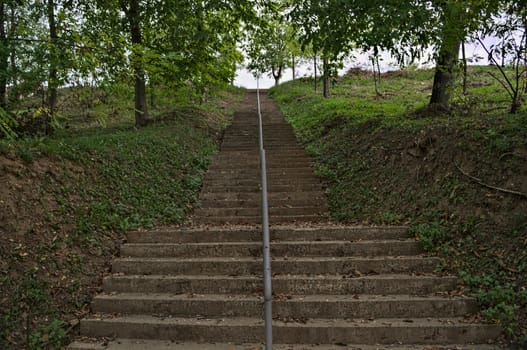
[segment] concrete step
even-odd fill
[[[260,161],[259,157],[253,157],[241,156],[233,157],[228,155],[224,157],[216,156],[211,163],[211,166],[220,165],[220,164],[231,165],[243,164],[246,165],[259,165]],[[284,157],[284,156],[266,156],[266,162],[268,165],[273,164],[285,164],[289,163],[298,164],[312,164],[312,159],[307,156]]]
[[[205,191],[208,186],[219,186],[223,185],[234,186],[255,186],[259,187],[261,183],[261,174],[255,172],[251,174],[245,171],[237,173],[235,172],[209,172],[205,177],[203,185]],[[297,185],[301,184],[314,185],[320,185],[324,182],[319,178],[314,176],[312,172],[310,173],[303,173],[289,174],[275,173],[267,174],[267,183],[271,185]]]
[[[218,155],[213,158],[211,165],[214,164],[214,165],[222,163],[231,164],[260,164],[260,160],[258,156],[248,156],[240,155],[231,151],[226,151],[222,156]],[[306,155],[301,156],[297,155],[288,156],[278,155],[275,153],[269,153],[274,155],[269,156],[267,153],[266,160],[268,165],[270,161],[271,163],[281,162],[285,162],[289,161],[294,162],[303,162],[308,164],[312,164],[312,159]]]
[[[278,319],[321,318],[333,319],[338,318],[346,319],[353,318],[395,318],[460,317],[475,313],[478,309],[476,299],[460,297],[394,295],[390,296],[374,295],[351,296],[347,295],[311,295],[275,294],[273,305],[273,316]],[[128,315],[138,314],[177,317],[194,317],[198,315],[202,317],[252,317],[257,318],[261,316],[263,305],[263,297],[256,295],[181,294],[183,295],[143,293],[121,293],[119,294],[102,294],[95,297],[92,303],[92,311],[97,313]]]
[[[257,175],[253,178],[248,178],[245,176],[229,177],[231,176],[209,174],[205,179],[203,183],[204,188],[211,186],[242,186],[240,187],[248,186],[259,187],[261,183],[260,179]],[[309,176],[296,177],[274,176],[268,176],[267,181],[269,185],[301,185],[314,185],[316,184],[320,186],[321,181],[313,175]]]
[[[82,340],[72,343],[67,350],[143,350],[147,349],[152,350],[264,350],[264,345],[260,344],[220,343],[209,344],[167,341],[159,341],[135,339],[120,339],[115,341],[99,340]],[[470,344],[432,345],[407,345],[403,346],[397,345],[379,345],[349,344],[339,343],[341,344],[321,345],[297,344],[273,344],[273,350],[333,350],[337,349],[342,350],[500,350],[504,349],[496,345],[482,344]]]
[[[271,141],[296,142],[294,132],[286,124],[285,128],[268,127],[264,127],[264,144]],[[236,142],[241,140],[245,141],[258,140],[258,130],[259,129],[255,128],[251,130],[240,131],[236,130],[229,130],[224,134],[227,141]]]
[[[268,135],[264,135],[264,146],[268,143],[276,142],[287,143],[296,143],[294,136],[294,134],[291,130],[287,131],[273,130],[269,130]],[[258,135],[256,129],[254,133],[245,133],[247,134],[229,132],[224,134],[223,142],[227,143],[232,145],[247,142],[258,142]]]
[[[238,216],[256,216],[261,215],[261,208],[247,208],[243,207],[235,208],[219,208],[215,206],[209,207],[204,207],[202,204],[202,208],[194,211],[194,216],[209,217]],[[314,206],[296,207],[283,207],[279,208],[273,207],[269,207],[269,213],[271,216],[280,215],[327,215],[327,210],[324,208]]]
[[[348,226],[317,226],[304,228],[288,227],[270,227],[271,241],[316,241],[339,240],[355,241],[362,240],[370,241],[373,240],[393,240],[408,239],[413,237],[406,227],[402,226]],[[192,228],[172,229],[168,228],[151,231],[132,231],[127,234],[127,239],[129,243],[187,243],[210,242],[223,242],[250,241],[261,242],[262,236],[262,229],[233,228],[211,227],[213,228],[201,229]]]
[[[243,152],[259,152],[259,144],[242,145],[232,146],[228,144],[223,144],[219,147],[221,152],[227,151],[230,152],[234,151]],[[275,152],[295,150],[303,150],[296,144],[270,144],[266,143],[265,146],[266,153],[269,152]]]
[[[360,241],[356,242],[344,241],[297,241],[277,242],[271,243],[271,255],[275,257],[284,256],[290,257],[307,256],[330,256],[334,257],[357,256],[413,256],[425,253],[420,243],[414,240],[387,240],[385,241]],[[214,243],[189,243],[183,244],[161,243],[129,243],[121,246],[121,256],[126,257],[226,257],[244,257],[251,256],[258,257],[262,255],[262,244],[258,242],[228,242]]]
[[[298,162],[269,162],[265,165],[267,165],[268,172],[287,171],[287,170],[298,171],[296,172],[302,171],[306,173],[314,173],[310,163],[302,162]],[[232,163],[212,163],[209,167],[209,171],[250,170],[252,170],[259,173],[260,165],[258,162],[234,162]]]
[[[376,344],[420,344],[451,343],[468,344],[476,342],[484,343],[489,339],[494,339],[500,335],[499,326],[467,323],[461,318],[439,318],[427,319],[419,318],[417,319],[383,319],[367,320],[363,319],[339,320],[318,319],[274,321],[273,334],[275,343],[296,344],[309,343],[318,344],[353,343]],[[176,339],[182,341],[207,342],[211,343],[222,342],[238,342],[257,343],[263,341],[263,321],[255,318],[181,318],[145,316],[138,315],[106,318],[101,317],[82,320],[80,324],[81,334],[96,337],[110,337],[167,340]]]
[[[268,183],[268,192],[284,192],[289,193],[293,192],[314,191],[322,191],[322,186],[318,183],[296,183],[282,184]],[[226,184],[222,184],[218,185],[209,185],[203,188],[202,193],[231,192],[244,193],[251,192],[261,192],[261,188],[260,184],[249,186],[243,186],[235,184],[230,185]]]
[[[258,208],[260,211],[261,205],[261,199],[256,199],[254,200],[201,200],[199,203],[199,207],[204,208]],[[281,208],[306,207],[317,207],[321,208],[325,211],[327,211],[327,204],[323,201],[315,199],[309,200],[306,199],[302,200],[287,199],[289,200],[268,200],[268,204],[271,209],[274,208],[278,209]]]
[[[261,215],[256,216],[236,216],[214,217],[195,217],[192,219],[194,224],[209,225],[233,225],[256,224],[261,224]],[[269,220],[272,225],[276,224],[295,223],[316,223],[328,221],[329,217],[317,215],[273,215]]]
[[[284,152],[266,152],[266,160],[296,160],[300,159],[302,160],[311,161],[311,159],[305,151],[301,149],[297,150],[291,150]],[[215,161],[225,161],[230,162],[238,159],[251,160],[259,161],[259,152],[244,152],[229,151],[225,152],[221,152],[215,155],[214,158]]]
[[[315,200],[326,201],[326,197],[324,193],[318,190],[316,191],[290,192],[269,192],[268,196],[269,202],[276,199],[281,200],[287,200],[291,199],[296,200]],[[231,192],[216,192],[212,193],[208,192],[202,192],[200,195],[200,200],[219,200],[217,201],[226,200],[261,200],[261,194],[254,192],[241,193]]]
[[[225,138],[220,150],[232,150],[255,149],[259,149],[259,144],[257,140],[239,140],[237,141],[233,140],[226,139]],[[293,148],[298,147],[297,143],[293,140],[269,139],[264,142],[264,149],[288,148]]]
[[[211,174],[215,176],[227,176],[231,177],[238,176],[244,176],[247,178],[260,178],[260,171],[259,167],[247,168],[240,167],[235,169],[209,169],[207,176]],[[269,178],[276,177],[290,177],[313,176],[313,168],[306,166],[305,167],[295,168],[267,168],[267,174]]]
[[[288,157],[305,156],[308,154],[302,147],[298,146],[292,148],[288,148],[281,150],[276,149],[272,150],[266,150],[266,157],[280,157],[284,156]],[[253,157],[259,157],[259,150],[237,150],[231,149],[233,150],[226,150],[215,155],[215,158],[220,157],[224,157],[228,159],[232,159],[232,157],[246,157],[244,156]]]
[[[240,138],[245,137],[250,138],[248,137],[258,138],[259,134],[258,125],[254,125],[243,123],[238,124],[234,124],[230,125],[226,132],[227,135]],[[291,136],[294,138],[294,133],[290,125],[285,123],[281,124],[264,125],[262,126],[264,139]]]
[[[429,257],[409,257],[378,257],[374,258],[356,257],[348,257],[274,258],[272,264],[272,271],[274,275],[286,274],[337,275],[355,276],[359,272],[363,274],[412,273],[432,273],[441,261],[437,258]],[[262,261],[258,258],[225,258],[216,258],[187,259],[179,258],[121,258],[113,261],[113,273],[156,275],[217,275],[261,275],[262,267]]]
[[[431,275],[390,274],[378,275],[321,275],[316,276],[300,275],[274,275],[273,280],[273,292],[277,295],[283,294],[312,295],[316,294],[352,296],[362,294],[371,294],[394,295],[400,294],[419,295],[429,295],[455,289],[457,284],[457,278],[451,276],[439,277]],[[124,293],[132,291],[139,293],[160,293],[183,294],[189,293],[200,294],[244,294],[261,293],[263,287],[262,277],[255,275],[238,276],[218,275],[214,276],[200,275],[121,275],[117,274],[106,277],[103,282],[105,293]]]

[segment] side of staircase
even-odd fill
[[[472,322],[470,315],[477,312],[476,300],[457,294],[457,278],[434,274],[439,259],[427,255],[405,227],[372,227],[331,225],[327,221],[327,208],[321,186],[309,166],[309,158],[299,148],[272,104],[264,97],[265,127],[271,135],[266,146],[269,155],[273,289],[273,329],[275,349],[364,349],[496,349],[491,343],[501,334],[497,326]],[[202,206],[196,213],[192,227],[144,232],[131,232],[121,250],[121,257],[113,262],[113,274],[104,279],[104,292],[92,301],[93,316],[81,321],[81,338],[69,349],[187,349],[248,350],[263,349],[263,300],[261,231],[259,227],[259,199],[256,141],[252,135],[254,112],[254,96],[249,95],[247,105],[236,117],[232,127],[227,131],[222,148],[207,175],[201,196]],[[290,136],[293,141],[282,141]]]

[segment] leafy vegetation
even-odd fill
[[[89,302],[100,286],[101,274],[109,269],[109,264],[127,230],[163,225],[180,225],[195,204],[208,163],[217,149],[217,142],[242,94],[236,88],[210,93],[207,101],[199,104],[187,88],[164,93],[158,92],[159,110],[155,110],[158,119],[156,123],[140,129],[134,128],[132,100],[126,99],[116,108],[122,108],[104,118],[105,129],[94,119],[72,113],[64,123],[68,128],[60,129],[52,136],[0,142],[0,179],[4,185],[0,191],[0,231],[5,240],[0,249],[0,345],[1,349],[57,349],[66,344],[70,333],[89,310]],[[116,105],[101,103],[84,112],[88,114],[113,110]],[[109,101],[119,100],[119,96],[106,95]],[[69,92],[60,91],[63,96]]]
[[[110,90],[121,85],[134,86],[133,95],[136,126],[144,126],[150,122],[152,103],[148,98],[151,93],[161,87],[176,88],[183,86],[192,87],[195,93],[203,95],[219,86],[224,86],[234,79],[236,66],[243,58],[236,47],[243,39],[242,26],[256,22],[255,3],[251,0],[225,2],[216,0],[198,1],[150,1],[128,0],[89,1],[85,0],[49,0],[43,1],[11,0],[0,2],[0,108],[7,113],[0,113],[0,133],[12,136],[14,131],[47,134],[54,132],[56,117],[60,117],[59,99],[66,87],[94,88]],[[12,121],[32,119],[31,129]]]
[[[527,288],[527,199],[527,166],[527,107],[523,107],[515,114],[509,114],[509,97],[489,73],[495,71],[496,67],[468,67],[468,88],[465,95],[460,87],[451,90],[453,106],[448,112],[427,108],[434,72],[429,70],[407,70],[382,73],[379,87],[381,94],[377,94],[372,72],[353,69],[335,82],[332,96],[326,99],[312,90],[312,79],[303,79],[283,84],[270,90],[298,136],[317,161],[317,173],[326,181],[330,208],[333,218],[343,223],[407,224],[428,250],[444,258],[443,270],[461,274],[467,288],[476,295],[485,309],[483,315],[488,321],[501,324],[511,340],[524,347],[527,336],[527,306],[525,295]],[[510,68],[504,70],[512,75]]]
[[[434,81],[430,88],[431,94],[427,99],[432,109],[449,109],[459,67],[466,70],[468,60],[465,54],[465,42],[478,42],[487,50],[489,62],[497,63],[496,58],[500,58],[503,64],[512,62],[515,67],[515,80],[500,70],[501,76],[494,75],[511,96],[511,113],[515,113],[521,105],[525,84],[525,74],[527,43],[526,1],[483,1],[479,0],[415,1],[358,0],[344,1],[304,1],[300,3],[286,0],[275,0],[270,3],[271,15],[265,13],[265,20],[250,38],[249,51],[250,67],[256,66],[260,70],[271,71],[278,81],[280,67],[293,66],[297,56],[314,58],[316,90],[317,60],[322,62],[323,95],[327,98],[330,94],[330,79],[335,78],[345,59],[352,58],[358,51],[369,54],[371,62],[380,75],[379,59],[381,52],[388,52],[403,67],[418,63],[435,61]],[[492,38],[494,44],[489,49],[483,43],[484,38]],[[460,66],[460,50],[463,54]]]

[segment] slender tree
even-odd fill
[[[141,5],[139,0],[120,0],[121,7],[126,16],[128,22],[132,47],[132,58],[131,58],[134,76],[135,104],[135,123],[137,127],[147,126],[149,119],[147,104],[147,97],[144,65],[143,56],[143,38],[141,28],[142,19],[141,18]]]
[[[59,58],[57,54],[58,50],[57,44],[58,40],[58,35],[55,14],[55,4],[54,0],[47,0],[47,16],[49,28],[49,36],[50,40],[49,49],[49,67],[48,90],[47,104],[49,109],[49,118],[54,117],[57,100],[57,89],[59,84],[58,79],[58,69],[57,67]],[[51,120],[48,120],[48,125],[51,125]]]
[[[0,4],[0,108],[6,109],[7,105],[7,90],[8,76],[9,58],[10,54],[9,50],[9,46],[7,39],[6,27],[7,7],[3,0]]]
[[[291,39],[291,31],[286,23],[281,11],[280,7],[276,8],[270,7],[271,8],[262,9],[260,14],[261,24],[257,27],[251,30],[248,35],[249,43],[246,48],[247,54],[249,59],[248,68],[255,73],[265,73],[269,72],[274,79],[276,87],[278,85],[283,75],[284,70],[292,65],[290,45]]]

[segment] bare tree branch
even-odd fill
[[[507,76],[505,72],[501,66],[499,65],[494,56],[487,48],[483,42],[479,37],[478,40],[484,50],[485,50],[489,57],[492,61],[497,66],[501,73],[504,78],[512,91],[514,91],[514,87],[510,80]]]

